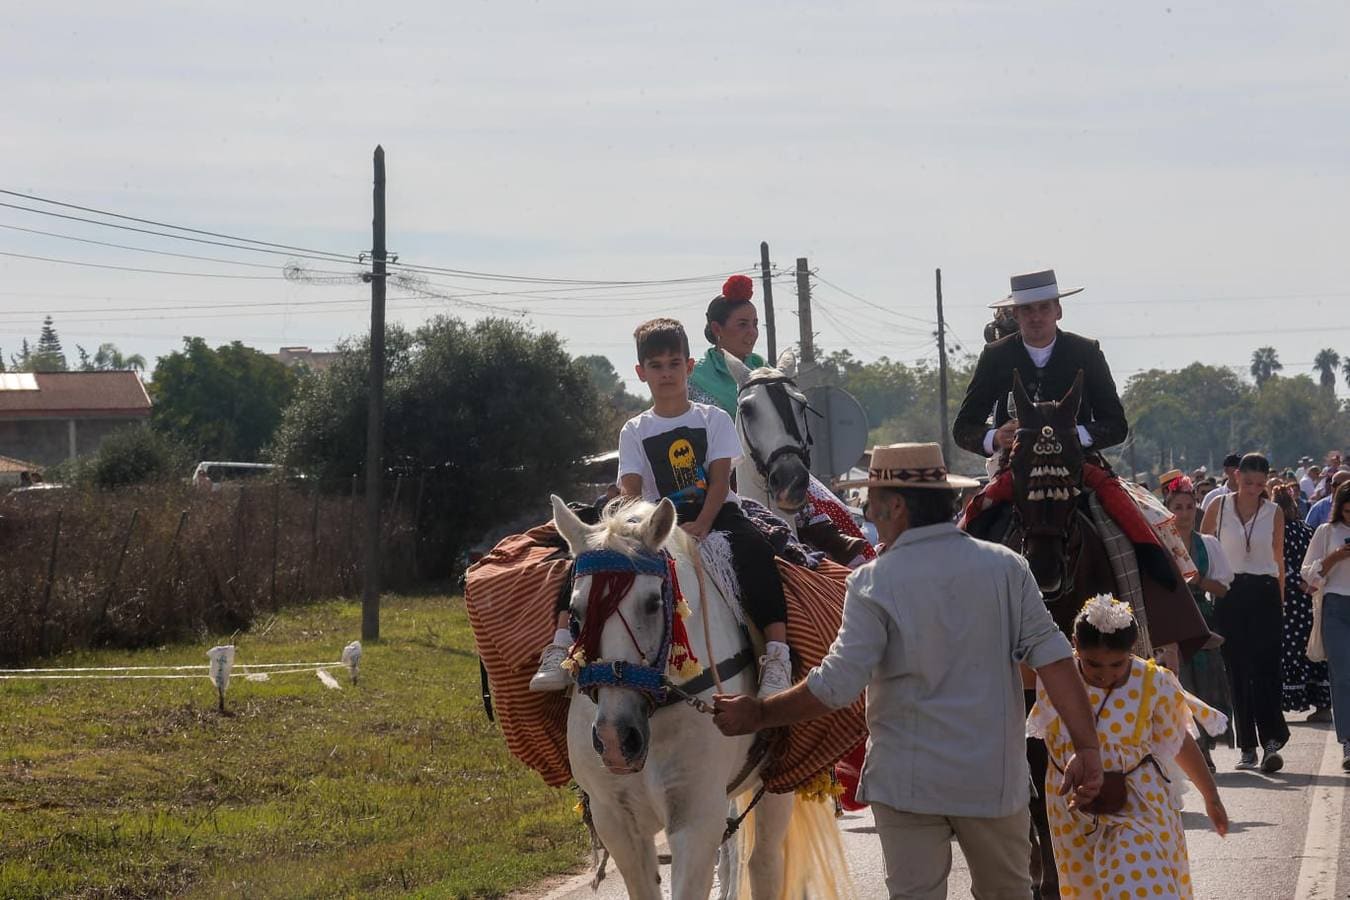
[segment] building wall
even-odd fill
[[[48,466],[66,461],[70,456],[69,418],[43,418],[39,419],[0,420],[0,454]],[[146,419],[114,418],[76,419],[76,448],[78,456],[94,453],[112,431],[130,424],[145,425]]]

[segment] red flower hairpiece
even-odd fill
[[[724,284],[722,288],[722,295],[725,299],[735,301],[748,301],[752,298],[754,290],[754,281],[746,275],[732,275]]]

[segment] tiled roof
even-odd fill
[[[43,467],[39,465],[10,457],[0,455],[0,473],[39,472],[43,471]]]
[[[38,390],[0,390],[0,417],[19,415],[49,415],[101,413],[142,416],[149,415],[152,404],[138,373],[130,371],[35,373]]]

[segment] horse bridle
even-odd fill
[[[805,435],[800,430],[792,404],[795,398],[791,397],[787,390],[789,386],[801,393],[793,378],[779,373],[752,378],[739,388],[738,399],[748,390],[754,387],[764,386],[787,432],[796,442],[781,446],[772,451],[766,459],[750,440],[747,435],[743,435],[747,452],[760,475],[767,478],[771,466],[779,459],[786,456],[796,456],[809,471],[811,466],[810,448],[814,445],[808,418],[804,417]],[[799,400],[805,410],[818,416],[822,415],[807,403]]]
[[[711,707],[696,696],[713,686],[716,678],[731,679],[753,663],[754,652],[746,649],[716,663],[716,677],[712,666],[682,684],[675,684],[667,675],[679,590],[671,555],[663,550],[658,553],[642,552],[629,556],[610,549],[581,552],[574,562],[573,577],[609,572],[632,572],[639,574],[659,575],[662,579],[663,635],[654,659],[649,662],[631,627],[617,606],[613,614],[618,615],[642,662],[636,664],[625,660],[587,662],[576,674],[576,687],[597,703],[599,687],[613,687],[638,692],[647,702],[649,719],[659,709],[682,702],[711,715]],[[574,639],[578,625],[574,617],[572,623]]]
[[[1081,555],[1074,559],[1074,566],[1070,566],[1070,549],[1076,536],[1080,538],[1077,508],[1072,508],[1063,525],[1036,524],[1030,525],[1023,521],[1018,503],[1014,502],[1012,512],[1014,524],[1018,528],[1021,541],[1020,553],[1025,557],[1027,537],[1057,538],[1063,542],[1065,550],[1061,563],[1061,588],[1059,594],[1045,598],[1046,602],[1053,602],[1066,590],[1071,589],[1071,580],[1076,574]],[[1031,428],[1019,428],[1016,433],[1015,440],[1031,437],[1035,440],[1031,452],[1038,457],[1059,457],[1063,452],[1063,445],[1051,426],[1047,425],[1039,429]],[[1070,497],[1079,497],[1079,491],[1074,489]],[[1030,502],[1044,502],[1038,499]]]

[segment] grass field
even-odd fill
[[[313,673],[286,675],[261,683],[234,678],[227,695],[228,717],[217,714],[215,689],[205,678],[173,681],[0,681],[0,897],[321,897],[348,896],[496,897],[548,874],[574,868],[584,853],[584,837],[569,791],[550,789],[506,753],[499,733],[484,717],[478,698],[478,667],[461,599],[389,596],[384,599],[381,642],[365,646],[360,685],[348,685],[345,670],[334,670],[343,690],[326,689]],[[347,642],[359,636],[359,604],[334,602],[294,609],[236,639],[236,663],[336,660]],[[36,666],[204,664],[204,649],[226,637],[149,651],[69,655]]]

